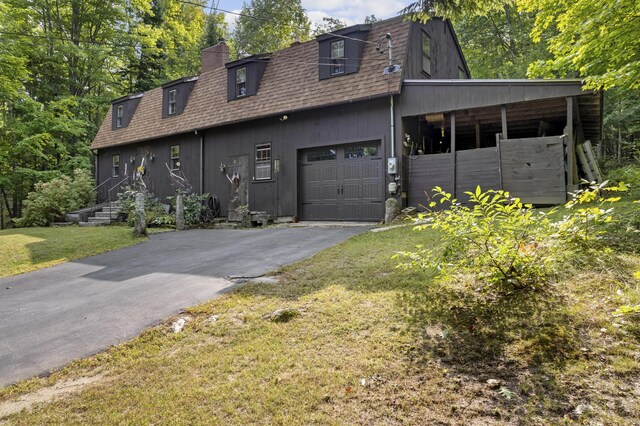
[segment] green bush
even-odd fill
[[[55,178],[48,182],[40,182],[35,185],[35,190],[29,193],[24,204],[24,215],[15,222],[19,226],[47,226],[55,219],[61,217],[66,213],[85,207],[94,202],[95,196],[93,179],[89,171],[81,169],[75,169],[73,178],[65,175]]]
[[[143,191],[145,195],[145,214],[146,222],[148,227],[161,227],[175,225],[175,219],[168,219],[171,215],[168,214],[169,206],[161,203],[159,199],[151,194]],[[132,186],[128,186],[118,195],[120,206],[117,214],[130,226],[134,226],[136,217],[135,206],[135,196],[140,190]]]
[[[567,210],[560,220],[554,220],[558,213],[553,209],[549,212],[538,211],[531,206],[523,204],[519,198],[512,198],[508,192],[492,190],[483,192],[478,185],[475,192],[467,192],[470,198],[471,207],[460,204],[439,187],[434,188],[435,198],[450,208],[445,210],[419,215],[415,223],[415,230],[434,229],[442,234],[442,245],[438,249],[418,247],[416,251],[397,252],[396,257],[406,259],[398,266],[404,268],[436,268],[438,280],[450,280],[471,275],[476,278],[475,287],[480,283],[482,291],[495,290],[501,293],[524,288],[538,288],[544,285],[550,277],[560,272],[567,258],[587,258],[596,254],[596,250],[602,246],[601,241],[606,231],[601,225],[611,222],[613,209],[604,207],[620,198],[604,198],[600,194],[609,191],[626,189],[623,183],[617,187],[607,188],[602,185],[590,187],[577,192],[572,200],[565,206]],[[435,207],[436,202],[432,202],[430,207]]]
[[[184,209],[184,216],[185,224],[190,226],[202,223],[202,219],[204,206],[204,202],[209,198],[210,194],[197,195],[192,193],[182,192],[182,196]],[[170,197],[171,203],[175,210],[176,202],[176,197]],[[174,218],[174,225],[175,223],[175,216]]]

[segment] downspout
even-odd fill
[[[204,193],[204,133],[203,131],[200,135],[200,194],[203,195]]]
[[[395,138],[394,103],[393,94],[390,94],[390,113],[391,125],[390,127],[391,133],[390,137],[391,147],[390,157],[395,158]],[[392,53],[392,41],[391,34],[388,33],[386,36],[387,38],[388,44],[389,78],[391,78],[391,71],[393,66]]]

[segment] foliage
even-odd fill
[[[205,48],[216,45],[222,40],[227,38],[227,32],[228,32],[224,13],[212,12],[205,17],[204,30],[200,47]]]
[[[336,31],[346,27],[347,26],[345,22],[339,19],[330,17],[322,17],[323,24],[316,26],[313,31],[313,36],[316,37],[319,35]]]
[[[415,230],[435,229],[441,233],[444,241],[442,249],[437,250],[420,246],[416,251],[400,251],[395,257],[409,259],[398,265],[403,268],[435,268],[440,281],[456,279],[466,275],[474,276],[481,285],[481,290],[496,293],[508,293],[514,289],[539,288],[546,284],[547,280],[561,271],[563,259],[570,253],[583,256],[596,246],[605,231],[598,226],[612,220],[612,208],[605,209],[602,205],[618,201],[618,197],[604,198],[599,195],[602,191],[624,191],[627,187],[622,183],[615,187],[605,188],[605,184],[591,186],[576,192],[573,199],[565,206],[568,212],[558,222],[551,219],[556,211],[546,212],[538,211],[502,190],[489,190],[484,193],[478,185],[475,192],[467,192],[472,208],[459,203],[439,187],[434,188],[435,198],[449,209],[427,214],[420,214],[415,224]],[[429,206],[436,207],[437,203],[433,201]]]
[[[640,123],[640,89],[631,90],[622,88],[613,88],[605,93],[603,125],[603,138],[600,152],[603,158],[615,159],[615,167],[619,167],[621,164],[640,163]]]
[[[622,0],[607,2],[592,0],[578,0],[570,2],[559,2],[555,0],[517,0],[519,8],[527,12],[536,14],[536,22],[532,34],[534,41],[540,41],[548,29],[554,29],[558,32],[548,40],[548,48],[555,58],[532,64],[529,70],[530,74],[537,77],[566,76],[577,71],[585,80],[586,87],[594,89],[619,87],[626,89],[640,89],[640,37],[640,19],[637,0]]]
[[[73,178],[64,175],[47,182],[40,182],[35,185],[35,191],[29,193],[25,205],[24,216],[15,222],[20,226],[46,226],[53,220],[71,211],[85,207],[94,201],[95,197],[93,180],[91,175],[87,170],[76,169]]]
[[[162,204],[160,200],[152,194],[142,191],[134,186],[128,186],[118,194],[119,205],[118,216],[122,218],[130,226],[134,226],[136,218],[135,198],[137,193],[142,192],[145,196],[144,205],[146,222],[149,227],[157,226],[160,227],[175,224],[175,218],[171,221],[169,213],[169,206]]]
[[[195,225],[202,222],[203,206],[210,196],[208,193],[201,195],[185,192],[181,192],[184,209],[184,219],[186,225]],[[176,197],[171,197],[172,205],[175,209]]]
[[[149,193],[145,193],[145,215],[148,227],[168,227],[175,226],[176,222],[175,213],[176,201],[176,197],[169,197],[170,205],[164,204],[156,197]],[[203,202],[209,198],[209,194],[200,195],[187,192],[179,191],[183,198],[184,214],[185,225],[195,225],[202,222]],[[133,226],[136,217],[135,206],[135,196],[139,189],[132,187],[128,187],[118,195],[120,206],[118,213],[125,220],[129,226]]]
[[[470,71],[473,78],[525,78],[528,66],[532,62],[550,58],[544,42],[534,43],[530,36],[535,20],[535,14],[519,11],[507,3],[502,7],[483,15],[465,15],[452,21]]]
[[[514,0],[468,0],[464,1],[454,0],[420,0],[409,4],[401,13],[411,14],[414,19],[425,21],[434,16],[449,18],[461,18],[465,16],[482,16],[503,9],[505,5],[513,5]]]
[[[283,1],[267,0],[253,0],[248,4],[243,5],[242,13],[237,20],[236,27],[232,39],[236,51],[236,55],[240,57],[255,54],[272,52],[287,47],[294,41],[305,41],[310,39],[311,25],[299,0],[287,0]]]

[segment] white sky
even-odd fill
[[[396,16],[399,11],[408,5],[412,1],[392,0],[308,0],[302,0],[302,4],[305,9],[312,24],[322,24],[322,17],[333,17],[343,20],[348,25],[358,24],[363,22],[365,17],[373,14],[379,19],[384,19]],[[243,4],[243,0],[212,0],[214,4],[218,3],[218,8],[235,12],[240,12]],[[226,19],[229,26],[229,30],[233,30],[237,16],[226,14]]]

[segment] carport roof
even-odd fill
[[[512,113],[527,115],[561,113],[566,110],[566,97],[575,97],[585,138],[597,143],[601,138],[602,115],[602,93],[582,90],[582,81],[574,79],[534,80],[519,79],[505,80],[471,80],[405,80],[403,84],[402,95],[398,105],[398,112],[402,117],[406,117],[453,111],[466,111],[467,115],[477,113],[479,109],[505,105]]]

